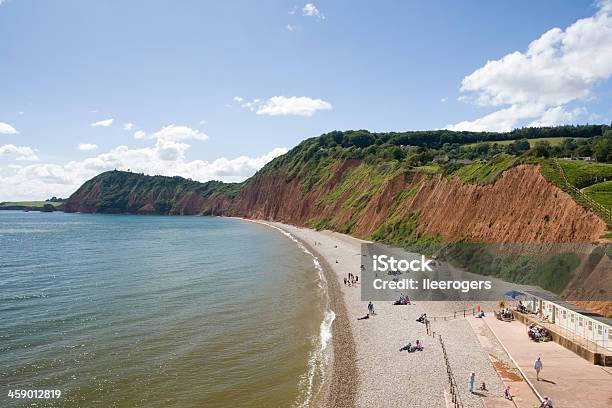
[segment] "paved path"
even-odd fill
[[[487,324],[512,357],[541,395],[550,397],[553,401],[555,408],[572,408],[577,407],[600,408],[608,408],[612,406],[612,374],[601,367],[592,364],[577,355],[554,342],[538,343],[532,341],[528,338],[525,325],[517,321],[509,322],[498,321],[494,316],[488,316],[485,320]],[[533,364],[538,355],[542,358],[543,366],[539,381],[537,382]]]
[[[484,320],[471,317],[468,320],[483,348],[487,352],[492,363],[501,379],[505,385],[509,385],[514,404],[510,401],[502,399],[498,401],[495,401],[495,405],[484,403],[487,407],[492,406],[499,407],[508,406],[506,407],[531,408],[540,404],[539,400],[528,384],[524,380],[520,372]]]

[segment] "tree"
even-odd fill
[[[521,140],[516,140],[507,146],[507,153],[515,155],[519,155],[529,150],[530,149],[530,145],[527,139],[519,139]]]
[[[584,145],[579,146],[576,151],[576,154],[581,157],[589,157],[593,155],[593,152],[591,146],[587,144],[582,144]]]
[[[550,156],[550,145],[548,141],[542,140],[540,140],[536,142],[534,146],[531,150],[531,154],[537,157],[545,157],[545,158]]]
[[[606,132],[603,137],[594,143],[593,149],[593,153],[597,161],[601,162],[605,162],[607,163],[612,162],[612,134]]]

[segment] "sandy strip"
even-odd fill
[[[377,315],[367,320],[357,320],[367,314],[367,301],[362,301],[360,287],[346,287],[342,279],[350,273],[360,276],[361,255],[360,246],[363,241],[346,235],[328,231],[319,231],[271,222],[267,223],[290,233],[316,255],[324,268],[328,282],[331,306],[337,316],[333,324],[333,353],[332,374],[325,405],[331,407],[446,407],[445,391],[448,387],[445,364],[439,342],[426,334],[424,325],[416,322],[416,318],[425,311],[430,317],[472,306],[457,302],[422,302],[409,306],[395,306],[388,302],[374,302]],[[447,350],[451,353],[450,362],[460,389],[462,401],[465,407],[483,407],[483,400],[492,400],[501,395],[503,386],[496,372],[467,320],[460,319],[446,322],[442,321],[432,323],[433,330],[443,335]],[[490,391],[481,397],[470,394],[467,389],[467,377],[472,370],[476,373],[478,383],[485,381]],[[417,338],[425,344],[425,351],[414,353],[399,352],[399,348],[409,342],[414,343]]]

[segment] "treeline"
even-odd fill
[[[609,126],[605,125],[567,125],[569,126],[521,128],[508,132],[477,132],[441,130],[397,132],[373,133],[366,130],[334,131],[315,138],[320,146],[328,148],[336,146],[365,148],[374,145],[416,146],[437,149],[447,144],[471,144],[481,142],[490,142],[522,139],[553,138],[567,137],[574,138],[589,138],[602,135]]]
[[[444,163],[448,161],[487,159],[503,152],[515,156],[552,157],[591,157],[601,162],[612,162],[612,129],[606,125],[583,125],[516,129],[511,132],[457,132],[446,130],[403,132],[373,133],[365,130],[349,131],[335,131],[313,138],[307,139],[284,155],[276,159],[263,169],[263,173],[287,165],[294,170],[290,173],[298,173],[303,163],[309,163],[314,166],[322,159],[328,158],[341,159],[352,158],[365,160],[372,163],[393,160],[399,161],[408,166],[422,166],[435,162]],[[561,143],[552,143],[547,140],[532,140],[545,138],[551,140],[558,138],[565,138]]]

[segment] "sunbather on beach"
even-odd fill
[[[411,352],[415,351],[415,347],[410,342],[399,349],[400,353],[402,351],[406,351]]]

